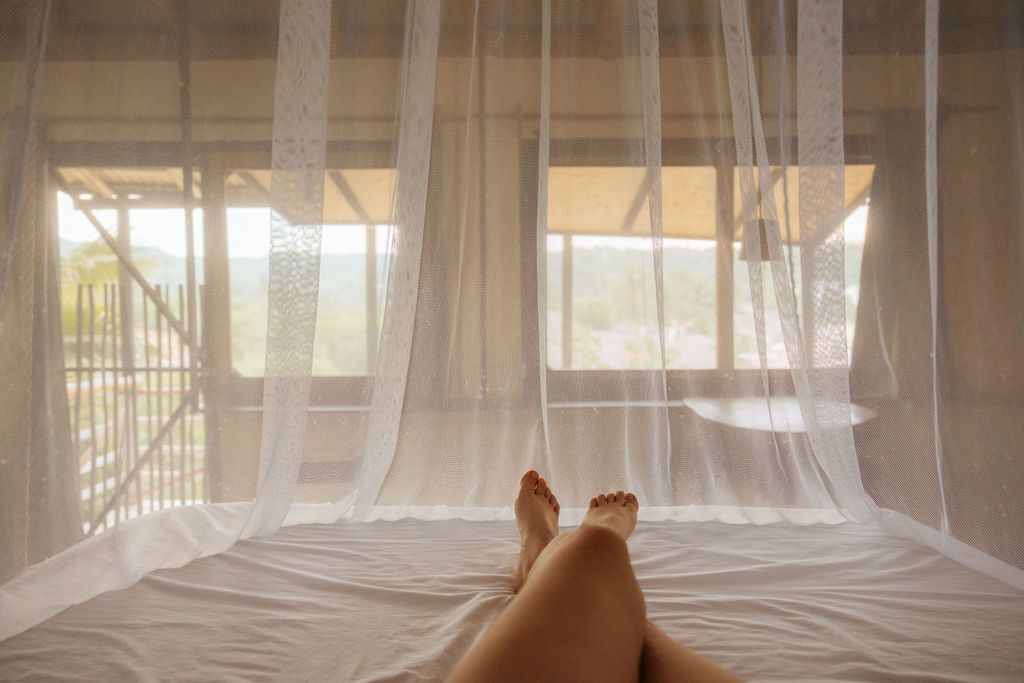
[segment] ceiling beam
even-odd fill
[[[623,234],[630,234],[630,228],[638,217],[639,213],[653,186],[657,171],[651,168],[647,168],[643,179],[624,218],[620,229]]]
[[[330,170],[328,174],[333,183],[356,214],[367,227],[375,224],[369,215],[359,201],[351,187],[338,170]]]
[[[116,194],[113,189],[90,168],[80,168],[76,169],[81,177],[82,182],[94,196],[107,198],[111,198]]]
[[[271,203],[271,195],[269,190],[263,187],[261,183],[255,178],[250,171],[237,170],[233,173],[245,183],[245,185],[258,194],[261,198],[265,200],[267,206],[269,207]]]

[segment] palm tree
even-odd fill
[[[108,316],[112,313],[103,302],[102,285],[115,285],[119,283],[119,270],[117,257],[104,241],[98,239],[77,245],[61,257],[61,316],[62,328],[66,338],[75,332],[79,323],[77,298],[79,285],[93,285],[94,289],[93,315],[96,327],[100,329],[102,325],[111,323]],[[83,318],[81,322],[84,328],[90,323],[87,295],[83,289],[82,312]],[[143,274],[153,266],[151,259],[135,258],[133,263]]]

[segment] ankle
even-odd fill
[[[536,531],[521,539],[521,553],[536,555],[555,538],[555,534],[544,531]]]
[[[555,534],[545,533],[538,533],[522,539],[519,558],[517,564],[514,579],[515,588],[517,592],[525,582],[528,575],[540,555],[554,538]]]

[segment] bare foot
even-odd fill
[[[581,526],[592,525],[604,526],[613,530],[625,539],[629,537],[636,526],[639,504],[635,494],[618,491],[613,493],[603,494],[591,499],[589,507]]]
[[[517,522],[521,537],[521,550],[518,563],[513,577],[515,590],[519,590],[525,581],[530,569],[541,552],[558,533],[557,521],[560,506],[545,480],[534,470],[529,470],[521,479],[519,492],[514,505]]]

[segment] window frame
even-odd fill
[[[691,369],[669,368],[665,372],[668,401],[694,396],[737,395],[743,388],[762,383],[761,369],[735,368],[734,309],[735,297],[733,247],[735,243],[733,227],[735,144],[731,137],[700,139],[667,138],[662,141],[662,166],[708,166],[709,149],[715,162],[717,207],[716,242],[716,369]],[[661,384],[662,370],[608,369],[597,370],[553,368],[547,364],[548,401],[558,403],[646,400],[652,388]],[[560,138],[549,141],[549,166],[626,166],[642,141],[626,139]],[[520,143],[521,194],[526,198],[521,204],[523,282],[537,282],[537,210],[536,195],[539,142],[533,138]],[[844,164],[876,164],[870,136],[855,135],[844,138]],[[795,393],[790,368],[767,368],[767,380],[772,394]],[[533,304],[524,314],[546,319],[546,311],[537,310],[537,298],[535,289],[532,295],[524,291],[524,298]],[[767,141],[769,165],[779,165],[781,155],[777,140]],[[539,340],[524,338],[524,349],[540,355]],[[794,159],[798,159],[797,139],[789,139],[787,149]]]

